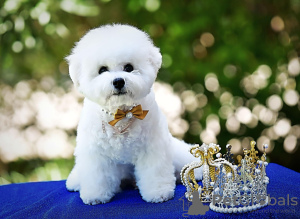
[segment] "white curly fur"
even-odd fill
[[[154,46],[148,35],[132,26],[116,24],[103,26],[89,31],[76,45],[68,57],[70,77],[79,91],[85,96],[84,105],[78,127],[77,144],[75,151],[76,163],[66,182],[67,189],[71,191],[80,191],[80,196],[85,204],[107,203],[120,189],[120,184],[122,179],[130,178],[135,179],[141,195],[146,202],[163,202],[173,197],[176,180],[175,171],[179,172],[185,164],[196,159],[189,152],[187,144],[172,137],[168,129],[167,121],[157,105],[152,87],[162,62],[162,58],[158,48]],[[150,110],[144,120],[135,119],[125,134],[115,134],[113,127],[108,124],[113,118],[101,110],[103,109],[110,112],[114,112],[119,108],[127,111],[134,104],[141,104],[144,110]],[[125,88],[126,94],[116,96],[116,90],[112,83],[115,78],[123,78],[125,82]],[[135,71],[130,73],[123,71],[124,66],[130,62]],[[128,119],[126,118],[117,123],[116,127],[128,124]],[[106,66],[109,71],[99,74],[98,72],[101,66]]]

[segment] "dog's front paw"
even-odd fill
[[[67,190],[73,192],[73,191],[76,192],[80,190],[80,186],[78,181],[75,179],[71,179],[73,178],[69,177],[66,182],[66,186]]]
[[[149,202],[156,203],[160,203],[168,200],[174,197],[174,187],[170,186],[167,187],[163,186],[160,188],[154,188],[150,190],[145,191],[141,191],[142,198],[146,201]]]
[[[78,173],[76,166],[72,169],[72,170],[68,177],[66,181],[66,186],[69,192],[70,191],[74,191],[76,192],[80,190],[79,178]]]
[[[92,205],[96,205],[101,203],[102,204],[109,202],[114,195],[114,193],[107,191],[95,191],[97,192],[90,190],[81,190],[80,193],[80,197],[84,203],[85,204]]]

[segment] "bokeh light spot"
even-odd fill
[[[290,153],[294,153],[296,150],[298,146],[297,141],[297,137],[293,135],[288,135],[285,139],[283,145],[284,148],[286,152]]]
[[[277,140],[279,137],[276,133],[274,129],[274,126],[272,126],[272,127],[264,129],[263,134],[264,132],[266,136],[267,136],[272,140]]]
[[[16,32],[20,32],[24,30],[25,24],[23,17],[17,17],[15,20],[15,30]]]
[[[218,112],[220,117],[223,119],[227,119],[229,116],[233,114],[233,111],[231,107],[227,105],[225,105],[221,107]]]
[[[23,49],[23,44],[19,41],[15,41],[12,45],[12,50],[16,53],[18,53],[22,51]]]
[[[207,95],[201,94],[197,94],[196,97],[198,101],[198,107],[201,108],[205,107],[207,104],[208,100],[206,96]]]
[[[213,131],[216,136],[220,133],[221,129],[220,123],[219,121],[219,117],[217,115],[213,114],[209,115],[206,119],[206,129],[208,129],[212,131]]]
[[[67,0],[63,0],[60,4],[61,9],[69,13],[75,14],[81,16],[95,16],[99,15],[100,9],[99,7],[96,7],[92,5],[90,5],[84,1],[77,1]]]
[[[231,101],[233,97],[231,93],[226,91],[227,92],[223,92],[220,97],[219,99],[221,104],[223,105],[225,104],[229,104]]]
[[[193,52],[195,57],[199,59],[200,59],[204,58],[207,54],[207,50],[206,49],[203,45],[199,44],[196,44],[193,48]]]
[[[57,24],[56,27],[56,32],[59,36],[63,38],[67,37],[70,33],[66,26],[62,24]]]
[[[275,126],[274,124],[274,129],[275,133],[279,136],[286,136],[289,132],[291,128],[291,121],[289,119],[283,118],[285,119],[282,119],[276,122]]]
[[[238,133],[238,132],[240,129],[240,123],[236,118],[235,116],[230,116],[227,120],[225,125],[227,130],[231,133]]]
[[[286,90],[283,94],[283,99],[285,103],[289,106],[294,106],[298,103],[299,99],[299,93],[297,91],[293,90]]]
[[[300,71],[300,65],[299,60],[298,58],[294,58],[290,60],[288,66],[288,71],[291,76],[295,76],[299,75]]]
[[[264,151],[263,146],[265,144],[267,144],[269,146],[266,150],[266,153],[269,153],[273,151],[274,147],[274,143],[266,136],[263,135],[261,136],[257,139],[257,149],[258,147],[259,151],[263,152]]]
[[[31,37],[33,36],[28,36],[27,38],[26,36],[25,43],[26,47],[30,49],[30,48],[34,48],[36,44],[36,42],[35,38]]]
[[[198,101],[196,97],[194,92],[191,90],[186,90],[188,91],[184,91],[181,95],[181,97],[183,101],[184,105],[189,112],[192,112],[196,110],[194,109],[196,109],[198,105]]]
[[[260,65],[257,70],[258,75],[259,75],[266,79],[270,77],[272,73],[271,68],[267,65]]]
[[[162,57],[162,67],[167,68],[171,66],[173,61],[171,56],[167,54],[163,54]]]
[[[51,16],[49,12],[45,11],[41,13],[38,18],[39,23],[44,26],[45,25],[49,23]]]
[[[266,125],[270,125],[274,124],[277,118],[277,113],[276,113],[269,109],[263,106],[259,112],[259,113],[258,117],[260,121]]]
[[[170,131],[174,136],[182,138],[189,128],[189,123],[188,123],[180,117],[183,112],[184,108],[179,96],[175,93],[174,92],[172,87],[168,84],[156,82],[154,84],[155,98],[158,105],[166,117],[168,122],[168,124]],[[177,86],[180,87],[184,85],[178,82]],[[189,97],[189,94],[185,95]]]
[[[206,129],[202,131],[200,135],[200,137],[201,141],[208,144],[209,143],[217,143],[217,140],[215,134],[212,130],[208,129]]]
[[[235,138],[233,138],[229,140],[228,143],[229,144],[232,146],[231,152],[234,154],[238,154],[242,152],[242,145],[240,140]]]
[[[216,92],[219,88],[219,82],[217,77],[214,73],[210,73],[206,75],[205,80],[205,86],[208,91],[212,92]]]
[[[274,31],[279,32],[283,30],[284,30],[285,25],[283,20],[280,16],[276,16],[272,18],[271,22],[271,26]]]
[[[250,110],[246,107],[239,107],[236,111],[236,117],[241,123],[246,124],[250,123],[251,122],[252,114]]]
[[[236,66],[232,65],[226,65],[223,70],[225,76],[229,78],[233,78],[236,74],[237,73],[237,69]]]
[[[293,127],[292,125],[292,129],[291,127],[290,133],[298,138],[300,138],[300,125],[294,125]]]
[[[12,12],[17,10],[19,8],[22,1],[18,0],[7,0],[6,2],[5,0],[4,9],[5,10],[9,12]]]
[[[283,105],[282,100],[279,95],[274,95],[270,96],[267,100],[267,106],[272,110],[277,111],[281,110],[281,109]]]
[[[190,124],[189,129],[189,133],[195,136],[199,135],[201,133],[202,129],[202,127],[200,123],[196,121],[192,121]]]
[[[0,33],[1,35],[5,33],[7,31],[7,27],[5,23],[1,23],[0,26]]]
[[[158,0],[146,0],[145,4],[145,8],[150,12],[154,12],[159,9],[160,5],[160,1]]]
[[[213,35],[211,33],[205,32],[207,33],[203,33],[200,38],[200,40],[201,44],[205,47],[210,47],[214,44],[215,40]]]

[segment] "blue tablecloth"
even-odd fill
[[[25,183],[0,186],[0,218],[117,218],[171,218],[194,217],[187,214],[190,203],[183,197],[186,190],[184,186],[180,184],[176,187],[175,197],[167,202],[156,204],[143,201],[138,191],[133,188],[129,188],[116,195],[110,203],[96,205],[94,206],[85,205],[81,200],[78,192],[67,192],[65,185],[65,181],[53,181],[49,182]],[[272,198],[271,205],[256,211],[240,214],[223,214],[214,212],[210,210],[205,213],[202,217],[207,218],[217,218],[221,217],[234,218],[238,217],[249,218],[300,218],[300,173],[291,170],[279,165],[271,163],[267,168],[267,173],[270,179],[270,183],[268,186],[268,193]]]

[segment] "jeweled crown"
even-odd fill
[[[267,186],[269,182],[265,169],[268,164],[266,161],[266,151],[268,145],[263,145],[264,152],[261,158],[257,157],[258,151],[255,150],[255,141],[250,141],[251,149],[244,149],[244,158],[240,155],[237,156],[238,164],[234,164],[233,154],[231,152],[231,145],[226,145],[226,154],[223,155],[219,152],[221,149],[219,145],[211,143],[208,145],[204,143],[201,146],[195,145],[190,148],[190,152],[194,157],[201,158],[199,162],[193,162],[184,166],[181,172],[181,177],[182,183],[186,186],[187,190],[185,194],[186,198],[190,201],[193,199],[193,194],[199,194],[199,199],[203,202],[210,202],[209,206],[213,211],[225,213],[240,213],[255,210],[268,205]],[[202,187],[196,180],[194,170],[201,167],[203,168],[203,172]],[[214,159],[214,155],[216,155],[217,159]]]

